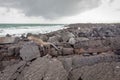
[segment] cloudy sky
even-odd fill
[[[120,22],[120,0],[0,0],[0,23],[109,23]]]

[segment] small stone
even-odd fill
[[[68,43],[72,45],[74,45],[76,41],[75,38],[71,37],[73,38],[70,38]]]

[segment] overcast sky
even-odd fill
[[[120,22],[120,0],[0,0],[0,23],[109,23]]]

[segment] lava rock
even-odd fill
[[[63,41],[64,42],[66,42],[71,38],[76,36],[72,33],[70,32],[64,32],[61,34]]]
[[[7,55],[10,56],[17,55],[15,56],[19,55],[20,51],[20,47],[18,46],[10,46],[9,48],[8,46],[8,51]]]
[[[46,35],[42,34],[40,35],[40,39],[44,40],[42,41],[47,41],[48,39],[48,37]]]
[[[16,80],[14,79],[12,78],[15,77],[16,77],[17,79],[17,75],[15,76],[15,74],[20,68],[26,64],[26,62],[22,61],[19,62],[19,63],[9,66],[6,67],[2,72],[1,74],[0,72],[0,80]]]
[[[41,56],[40,53],[39,48],[36,44],[31,42],[28,42],[24,44],[20,51],[20,56],[23,60],[28,61],[29,61],[36,58]]]
[[[74,39],[73,37],[69,39],[68,43],[72,45],[74,45],[76,42],[75,37]]]
[[[20,40],[19,39],[18,37],[0,37],[0,44],[5,44],[16,43]]]
[[[42,57],[35,59],[37,60],[33,61],[31,65],[26,69],[24,69],[24,70],[21,74],[21,78],[23,78],[19,80],[67,80],[67,73],[63,66],[61,62],[55,58],[52,59],[45,56],[45,57],[40,58]]]
[[[63,55],[70,55],[74,54],[74,49],[72,48],[63,48],[62,51]]]
[[[58,35],[56,36],[49,37],[48,43],[49,42],[54,43],[55,44],[60,42],[61,40],[61,36]]]

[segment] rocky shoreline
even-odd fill
[[[39,34],[37,35],[28,33],[26,38],[25,36],[17,37],[10,37],[12,36],[8,35],[5,37],[0,37],[0,80],[109,80],[119,80],[120,78],[120,24],[71,24],[66,26],[68,28],[61,30],[60,30],[45,34]],[[46,42],[49,42],[54,44],[60,50],[56,50],[54,47],[50,46],[50,50],[47,45],[42,47],[35,43],[27,39],[27,37],[31,35],[39,38]]]

